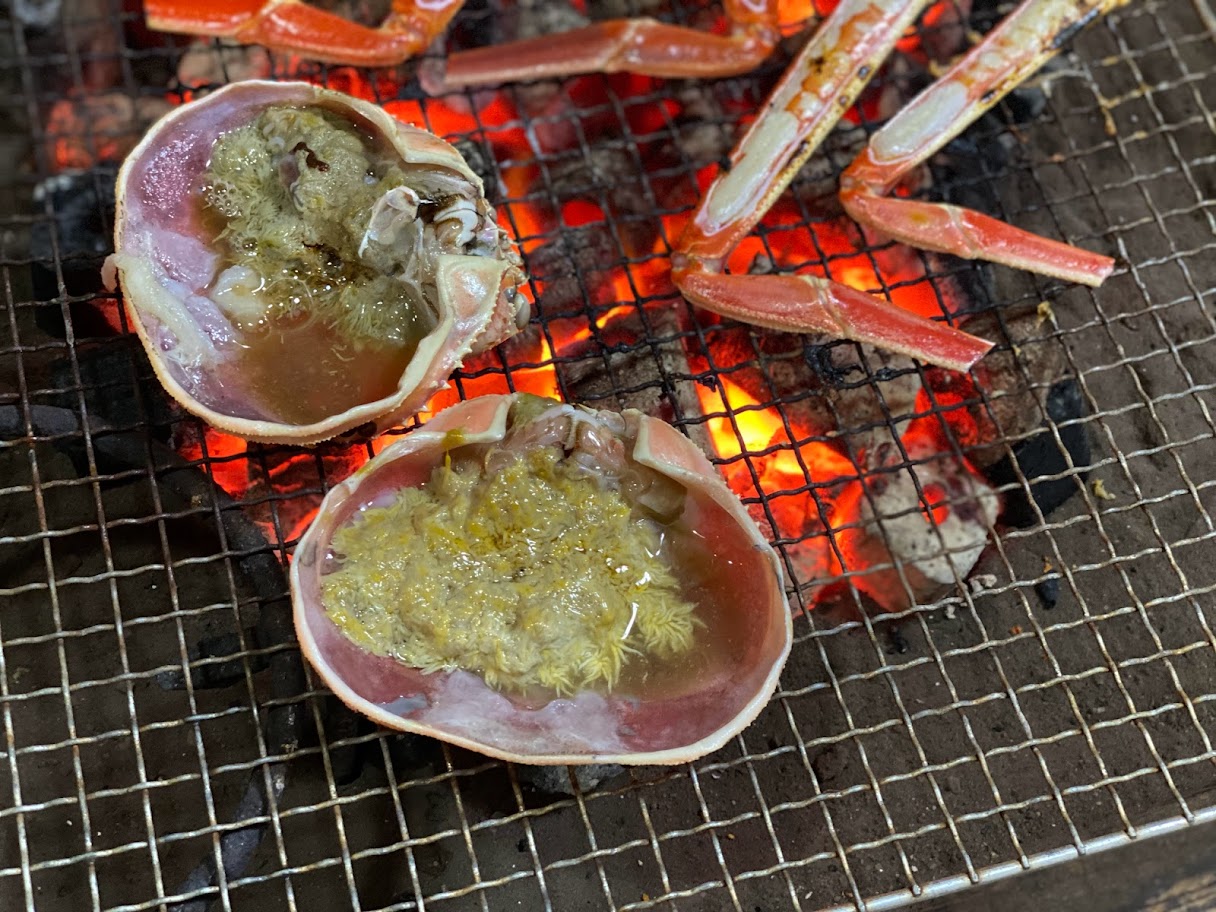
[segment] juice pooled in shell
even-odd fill
[[[271,105],[251,122],[221,135],[197,187],[204,220],[210,226],[222,255],[219,272],[207,293],[229,320],[241,347],[235,368],[268,418],[304,425],[391,394],[420,341],[437,324],[433,306],[433,229],[424,218],[435,202],[422,200],[407,186],[407,166],[387,142],[376,140],[343,115],[323,108]],[[403,214],[394,231],[380,235],[372,229],[374,215],[392,198],[413,201],[414,210]]]
[[[643,696],[669,694],[699,676],[740,661],[733,653],[745,639],[730,621],[740,615],[726,601],[730,568],[684,519],[688,493],[676,481],[631,460],[613,419],[523,396],[512,410],[510,431],[499,444],[454,447],[424,485],[396,492],[389,501],[369,504],[334,534],[321,598],[330,619],[359,646],[429,672],[464,669],[523,702],[540,702],[586,689]]]

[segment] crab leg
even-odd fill
[[[398,64],[424,50],[444,29],[465,0],[393,0],[391,11],[379,28],[369,28],[296,0],[216,0],[203,4],[187,0],[144,0],[148,27],[161,31],[228,38],[241,42],[262,44],[278,50],[296,52],[321,61],[366,66],[386,66]]]
[[[673,279],[688,300],[724,316],[785,331],[817,332],[871,343],[961,371],[987,353],[992,343],[908,313],[883,300],[832,281],[812,276],[737,276],[720,274],[728,254],[761,218],[862,89],[901,36],[913,23],[928,0],[900,0],[879,4],[865,0],[844,0],[824,23],[780,81],[753,124],[731,154],[729,164],[711,186],[677,244],[673,260]]]
[[[734,26],[732,33],[725,36],[706,33],[645,18],[609,20],[558,34],[457,53],[450,55],[441,85],[447,90],[473,85],[539,79],[595,72],[604,73],[622,71],[651,76],[673,78],[710,78],[742,74],[757,67],[771,52],[780,36],[776,0],[725,0],[726,13]]]
[[[967,54],[871,137],[869,144],[841,177],[841,200],[853,218],[903,242],[965,258],[979,258],[1096,287],[1112,272],[1114,260],[1024,231],[980,213],[951,205],[885,197],[906,172],[936,153],[1012,89],[1038,69],[1079,26],[1127,0],[1033,0],[1016,9]]]

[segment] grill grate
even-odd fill
[[[68,127],[50,118],[57,102],[96,96],[106,84],[124,98],[158,104],[187,47],[139,33],[139,16],[100,0],[70,5],[43,31],[8,23],[0,38],[0,113],[12,161],[31,162],[1,180],[0,255],[7,320],[0,357],[0,714],[6,742],[0,781],[0,907],[51,909],[424,909],[797,910],[887,908],[1216,817],[1216,647],[1212,550],[1215,244],[1216,20],[1205,1],[1136,3],[1088,29],[1045,77],[1047,110],[1027,124],[986,120],[967,136],[1018,147],[1005,172],[993,177],[987,158],[935,175],[938,193],[994,193],[995,215],[1121,257],[1121,267],[1101,289],[1065,288],[1028,275],[928,260],[912,285],[962,282],[1005,314],[1053,301],[1043,345],[1057,348],[1087,407],[1083,416],[1048,423],[1055,450],[1078,428],[1090,437],[1093,461],[1049,474],[1076,492],[1059,510],[998,534],[976,572],[988,580],[902,613],[798,616],[797,641],[776,699],[734,743],[698,764],[670,769],[530,771],[375,727],[351,716],[299,666],[281,568],[321,494],[369,455],[371,447],[236,447],[169,408],[132,338],[106,328],[124,321],[114,297],[73,283],[101,262],[64,227],[69,199],[53,193],[66,142],[93,159],[143,129],[94,115]],[[503,90],[508,103],[461,112],[469,97],[420,101],[406,67],[395,80],[324,67],[304,74],[396,104],[480,147],[533,274],[544,274],[534,331],[467,366],[454,380],[460,396],[553,379],[568,396],[575,377],[601,377],[580,399],[597,405],[661,402],[681,428],[704,442],[707,422],[687,392],[744,369],[722,360],[720,342],[736,331],[690,309],[661,282],[669,237],[653,228],[689,210],[699,170],[713,162],[789,57],[779,54],[754,75],[701,86],[601,78]],[[802,225],[823,223],[820,179],[837,174],[866,125],[836,133],[789,195]],[[823,489],[812,473],[794,489],[759,489],[763,460],[784,445],[756,448],[738,437],[742,452],[718,464],[754,484],[748,503],[771,524],[782,498]],[[791,441],[795,398],[772,398],[724,413],[737,436],[749,411],[776,407]],[[226,81],[251,62],[246,52],[209,45],[204,55]],[[778,365],[759,332],[747,332],[748,367],[770,378]],[[482,6],[461,14],[452,42],[494,27],[497,12]],[[601,319],[622,300],[644,332],[623,341]],[[792,226],[769,219],[760,230],[763,253],[780,260]],[[684,122],[661,103],[669,92],[706,114]],[[628,165],[626,187],[597,174],[614,155]],[[111,175],[96,167],[77,186],[100,195]],[[811,257],[831,271],[850,260],[820,247]],[[677,5],[667,18],[702,22],[706,10]],[[1044,480],[1016,469],[1009,496]],[[1047,391],[1023,366],[1017,394]],[[560,344],[572,325],[587,337],[576,351]],[[620,367],[629,358],[650,366],[640,380]],[[873,372],[860,381],[881,390],[891,378]],[[777,540],[788,561],[799,541]],[[571,199],[600,207],[590,219]]]

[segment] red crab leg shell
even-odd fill
[[[787,332],[819,333],[871,344],[953,370],[966,371],[989,351],[993,344],[939,322],[924,319],[864,292],[816,276],[736,276],[694,272],[677,278],[678,285],[689,300],[718,314],[747,323]]]
[[[968,369],[991,348],[991,344],[946,325],[922,319],[863,292],[814,276],[727,276],[718,274],[728,253],[752,229],[846,109],[926,4],[925,0],[906,0],[884,4],[846,0],[830,15],[767,100],[759,116],[731,154],[730,167],[717,177],[682,235],[673,258],[675,283],[689,300],[719,314],[751,324],[791,332],[814,332],[873,344],[956,370]]]
[[[777,37],[776,29],[728,36],[709,34],[648,19],[623,19],[606,21],[554,35],[547,35],[501,46],[485,47],[450,55],[442,82],[442,89],[593,73],[627,72],[664,78],[711,78],[738,75],[751,71],[769,55]]]
[[[1111,258],[1017,228],[990,216],[957,206],[881,196],[860,192],[842,197],[851,216],[856,220],[902,242],[921,248],[969,259],[981,259],[1090,286],[1100,285],[1113,270],[1114,262]]]
[[[841,200],[853,218],[901,241],[966,258],[980,258],[1069,280],[1097,286],[1111,273],[1115,262],[1109,258],[1046,240],[979,213],[950,206],[897,199],[881,199],[911,168],[931,157],[1054,55],[1062,42],[1086,22],[1127,0],[1026,0],[944,74],[871,137],[867,147],[850,166],[841,179]]]
[[[221,0],[204,8],[184,0],[145,0],[145,13],[149,27],[160,31],[226,37],[245,43],[263,44],[275,50],[296,52],[321,61],[362,66],[394,66],[424,50],[444,29],[465,0],[394,0],[392,10],[378,29],[366,27],[297,0],[270,0],[261,3],[244,0]]]
[[[449,57],[441,83],[444,90],[465,86],[620,71],[665,78],[712,78],[748,73],[771,53],[779,37],[777,0],[725,0],[725,10],[734,27],[730,35],[710,34],[648,18],[608,20],[566,32],[453,54]]]
[[[677,245],[680,252],[708,269],[716,271],[734,246],[751,231],[848,108],[929,0],[898,0],[881,4],[863,0],[845,0],[837,6],[788,69],[731,155],[729,167],[724,168],[711,185]]]

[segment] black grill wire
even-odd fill
[[[0,709],[5,738],[0,793],[0,906],[46,909],[476,909],[743,910],[889,908],[1216,817],[1216,638],[1213,629],[1213,350],[1216,22],[1206,1],[1137,3],[1090,27],[1042,81],[1048,106],[1031,123],[985,122],[1018,149],[996,189],[1000,216],[1117,255],[1121,265],[1102,289],[1075,289],[998,269],[995,304],[1004,312],[1053,300],[1049,344],[1058,346],[1087,406],[1085,415],[1049,424],[1052,442],[1083,428],[1094,459],[1052,474],[1076,489],[1064,507],[1022,528],[1000,528],[979,569],[987,580],[899,614],[834,618],[799,611],[794,652],[773,703],[732,745],[698,763],[670,769],[533,771],[378,729],[350,715],[303,670],[290,631],[283,572],[300,516],[353,465],[347,448],[250,447],[248,492],[238,504],[216,483],[247,455],[212,452],[197,423],[168,405],[131,337],[100,330],[96,313],[122,318],[115,296],[74,283],[101,260],[65,233],[47,114],[56,100],[93,94],[99,69],[129,98],[163,96],[185,46],[138,33],[139,14],[106,1],[66,5],[44,30],[25,31],[11,14],[0,47],[0,112],[15,137],[0,224],[6,330],[0,349]],[[601,362],[603,406],[661,398],[679,426],[702,441],[705,417],[687,407],[690,383],[714,383],[719,326],[672,297],[635,287],[641,334],[632,344],[600,335],[602,264],[567,257],[575,293],[556,302],[545,285],[532,331],[549,337],[555,320],[584,320],[592,340],[578,357],[558,355],[560,383],[584,360]],[[680,150],[688,126],[665,116],[656,136],[631,130],[628,108],[659,103],[667,87],[624,96],[607,83],[597,111],[564,98],[540,115],[459,138],[483,145],[497,129],[523,128],[532,146],[530,160],[497,162],[536,170],[526,202],[561,211],[554,175],[611,147],[633,163],[644,205],[624,213],[605,182],[587,185],[612,230],[608,268],[645,269],[660,253],[638,253],[619,240],[664,213],[665,186],[710,163],[684,152],[661,174],[640,150],[669,139]],[[535,366],[536,345],[509,344],[455,376],[461,394]],[[754,104],[781,70],[781,54],[755,74],[717,84],[722,97]],[[578,241],[588,226],[521,239],[532,268],[544,243]],[[452,40],[484,28],[499,12],[483,7],[462,13]],[[620,378],[621,355],[654,362],[644,381]],[[113,171],[96,168],[79,183],[102,200]],[[574,141],[556,152],[542,138],[552,125],[573,127]],[[758,479],[759,451],[723,462]],[[86,122],[79,140],[96,151],[108,140]],[[693,22],[701,9],[663,6],[664,17]],[[581,126],[592,115],[616,122],[588,137]],[[763,517],[783,490],[750,498]],[[401,97],[419,97],[406,69],[395,86]],[[695,372],[670,351],[692,352],[708,366]],[[759,333],[749,333],[756,364],[766,364]],[[1045,381],[1023,372],[1025,387],[1042,394]],[[1016,471],[1015,489],[1042,480]],[[795,186],[804,220],[817,217]],[[211,45],[218,62],[241,53]],[[500,200],[509,222],[520,199]],[[737,112],[719,125],[729,140]]]

